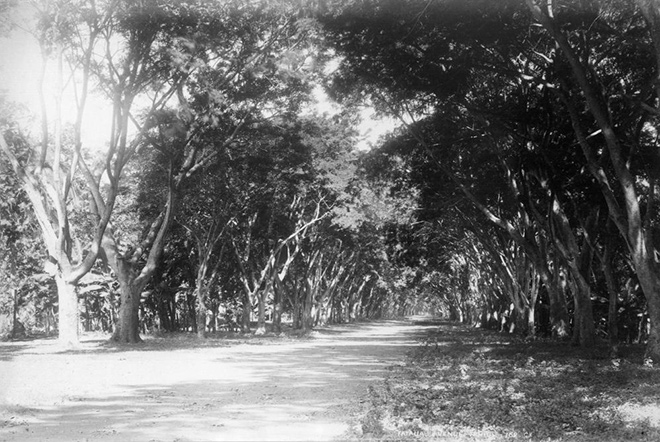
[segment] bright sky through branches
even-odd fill
[[[30,115],[27,120],[18,121],[22,128],[30,130],[34,135],[38,135],[40,124],[39,77],[42,61],[39,45],[34,36],[22,29],[17,28],[4,38],[0,39],[0,88],[9,101],[18,103],[26,108]],[[96,149],[102,149],[107,141],[110,129],[111,109],[97,94],[91,94],[87,103],[83,124],[83,141],[87,146]],[[47,66],[43,90],[52,130],[52,118],[55,105],[54,99],[56,87],[55,64],[54,60],[50,60]],[[73,124],[76,116],[75,102],[71,91],[68,87],[63,96],[62,109],[63,124]],[[66,71],[64,81],[67,81]]]
[[[26,3],[14,12],[12,19],[20,24],[10,34],[0,39],[0,90],[9,100],[26,107],[29,116],[18,122],[21,127],[30,131],[33,136],[39,136],[40,126],[39,75],[42,63],[39,45],[35,37],[24,29],[30,27],[19,23],[29,23],[32,15],[30,7]],[[111,110],[106,100],[97,92],[91,91],[86,106],[82,131],[83,144],[87,149],[101,150],[106,147],[110,130]],[[356,148],[360,150],[370,150],[381,136],[393,130],[399,124],[393,119],[377,118],[373,109],[365,107],[360,114],[361,122],[358,128],[359,138]],[[55,102],[55,60],[48,61],[44,86],[44,96],[52,130]],[[72,88],[68,87],[63,96],[62,107],[63,125],[73,124],[76,116],[76,108]],[[316,103],[315,111],[332,115],[340,111],[339,105],[331,102],[321,88],[317,87],[314,92]],[[72,80],[67,75],[65,66],[64,82]]]
[[[364,107],[360,114],[360,124],[358,125],[359,139],[356,147],[359,150],[369,150],[374,147],[380,137],[392,131],[398,125],[396,120],[389,118],[378,118],[372,107]],[[331,102],[321,87],[316,87],[313,92],[314,99],[316,100],[316,111],[322,114],[332,115],[340,112],[340,107],[338,104]]]

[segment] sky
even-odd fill
[[[374,109],[369,107],[364,107],[360,113],[361,122],[358,126],[359,138],[356,148],[359,150],[369,150],[377,146],[377,143],[380,137],[390,132],[398,126],[398,122],[391,118],[381,118],[376,115]],[[313,91],[313,95],[316,100],[316,110],[321,114],[325,113],[332,115],[340,112],[340,106],[330,100],[320,86]]]
[[[7,36],[0,39],[0,89],[4,90],[9,100],[24,105],[30,112],[33,118],[20,121],[21,126],[37,136],[40,125],[40,108],[38,91],[41,62],[40,50],[35,38],[26,31],[17,27]],[[107,102],[98,95],[92,93],[87,103],[82,135],[84,145],[96,149],[103,149],[106,145],[110,129],[111,111]],[[356,148],[360,150],[368,150],[374,146],[379,138],[397,126],[393,119],[377,119],[372,109],[365,107],[361,113],[362,122],[358,128],[360,135]],[[50,61],[46,74],[44,93],[49,115],[53,115],[55,107],[55,64]],[[316,109],[319,113],[327,113],[331,115],[339,111],[338,105],[331,102],[319,86],[313,93],[317,102]],[[76,114],[73,96],[70,91],[63,96],[62,114],[64,124],[74,122]],[[26,8],[18,11],[17,20],[24,23],[30,14]]]
[[[32,117],[19,122],[23,128],[35,133],[39,131],[40,123],[39,116],[40,112],[39,93],[39,79],[42,62],[39,46],[35,38],[23,29],[16,28],[7,36],[0,39],[0,87],[7,96],[9,100],[20,104],[27,108]],[[110,116],[107,103],[99,97],[92,96],[88,102],[86,116],[83,127],[83,138],[88,145],[102,148],[108,137]],[[49,115],[53,115],[55,107],[56,76],[54,63],[51,61],[47,66],[44,87],[44,96]],[[64,93],[62,105],[63,123],[74,123],[76,115],[74,98],[70,90]]]

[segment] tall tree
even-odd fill
[[[303,43],[313,28],[308,21],[289,14],[294,5],[285,1],[276,4],[231,2],[220,4],[203,0],[181,3],[152,0],[145,2],[111,0],[103,2],[87,1],[68,2],[54,0],[41,3],[35,33],[41,43],[45,61],[55,65],[56,89],[54,117],[42,106],[42,140],[34,146],[35,154],[29,162],[21,161],[4,138],[0,139],[0,151],[6,155],[28,194],[42,230],[45,244],[55,268],[60,296],[60,334],[63,341],[75,344],[78,334],[78,310],[75,286],[95,262],[103,245],[103,257],[108,259],[120,281],[123,297],[116,337],[123,341],[137,341],[137,311],[141,290],[152,275],[172,219],[178,188],[187,177],[201,170],[221,149],[226,147],[240,129],[256,122],[259,115],[275,118],[301,103],[305,86],[304,75],[311,52]],[[109,225],[126,165],[142,148],[156,148],[167,160],[166,200],[143,240],[131,247],[121,243],[121,232]],[[86,103],[93,83],[112,103],[108,118],[111,131],[104,159],[95,168],[83,149],[83,123],[86,116]],[[78,178],[90,201],[86,229],[75,229],[71,203]],[[73,88],[77,114],[71,136],[64,135],[61,111],[65,83]],[[222,137],[223,143],[206,144],[211,136]],[[78,244],[74,238],[79,232],[89,245]],[[167,110],[177,100],[179,105],[177,112]],[[73,81],[64,82],[69,70]],[[53,121],[54,133],[49,132],[49,121]]]
[[[163,58],[167,62],[157,66],[154,75],[168,74],[166,85],[174,89],[179,108],[151,115],[140,124],[145,135],[143,145],[159,152],[159,162],[167,172],[161,200],[141,238],[128,248],[123,248],[115,230],[106,231],[104,247],[122,287],[120,322],[114,338],[122,342],[139,342],[138,315],[141,293],[157,268],[184,184],[193,175],[201,173],[223,152],[248,141],[240,136],[244,130],[257,127],[265,121],[284,122],[308,97],[307,77],[313,67],[310,35],[315,32],[312,22],[291,14],[294,3],[283,1],[246,4],[240,2],[169,5],[156,13],[154,9],[140,8],[127,15],[127,27],[138,36],[146,29],[156,30],[152,42],[143,47],[144,55],[156,60]],[[162,28],[170,23],[173,29],[165,34]]]
[[[593,342],[589,276],[595,236],[588,227],[603,200],[629,245],[636,269],[645,283],[649,298],[655,298],[652,240],[656,198],[654,170],[657,155],[653,152],[656,92],[651,86],[656,66],[651,48],[656,2],[639,2],[648,22],[630,2],[529,2],[516,2],[378,2],[356,5],[343,5],[327,13],[325,21],[347,67],[336,83],[346,90],[357,84],[386,112],[402,116],[432,160],[491,221],[509,233],[537,261],[539,269],[550,269],[544,255],[517,231],[510,219],[476,196],[461,163],[471,151],[491,149],[502,168],[498,176],[517,175],[517,198],[524,198],[526,215],[545,227],[563,267],[570,271],[576,315],[576,335],[585,346]],[[435,134],[464,129],[466,137],[453,139],[467,147],[451,165],[437,148],[433,128],[417,127],[409,122],[432,113],[450,115],[435,127]],[[571,163],[550,157],[548,145],[575,158],[573,145],[581,145],[587,167],[592,176],[581,183],[567,178],[584,172],[563,166]],[[523,168],[512,168],[511,160],[533,151],[539,164],[564,180],[553,183],[537,173],[538,168],[526,161]],[[559,269],[555,264],[554,275],[542,271],[544,285],[552,292]],[[649,344],[649,356],[657,359],[657,338],[652,334]],[[602,190],[603,198],[592,198],[594,183]],[[567,138],[564,127],[572,127],[573,135]],[[566,183],[579,186],[567,192]],[[649,311],[653,317],[655,309],[650,300]],[[639,187],[639,179],[650,185]],[[532,23],[538,19],[543,28]]]
[[[557,8],[551,2],[527,0],[526,4],[534,17],[556,43],[560,55],[552,61],[558,74],[551,85],[560,97],[571,119],[575,136],[582,150],[588,170],[599,185],[608,207],[609,215],[626,241],[634,267],[647,300],[651,327],[646,356],[655,362],[660,362],[660,267],[656,261],[656,248],[653,237],[657,227],[657,165],[660,159],[653,151],[657,149],[654,126],[657,122],[657,90],[652,86],[658,74],[658,6],[655,2],[639,1],[647,21],[633,5],[625,2],[596,2],[576,11],[570,6]],[[641,189],[637,184],[642,178],[648,185]],[[656,50],[649,51],[647,45],[652,45]],[[604,65],[599,63],[602,59],[608,62]],[[646,162],[645,168],[639,161]],[[634,97],[634,101],[624,99]]]
[[[13,339],[21,329],[18,311],[24,289],[30,282],[30,277],[43,276],[43,261],[45,251],[40,240],[39,229],[30,207],[30,202],[10,166],[3,155],[0,159],[0,314],[8,314],[10,319],[10,335]],[[5,111],[12,113],[19,111],[9,106],[6,110],[3,101],[0,113],[0,126],[4,129],[4,136],[10,139],[20,158],[29,155],[28,143],[7,118]],[[39,316],[39,307],[35,305],[35,316]]]
[[[113,10],[112,4],[106,9],[97,8],[96,3],[79,2],[47,1],[37,5],[34,32],[42,50],[41,82],[38,86],[41,100],[42,139],[32,145],[33,155],[21,159],[4,136],[0,136],[0,151],[7,157],[27,194],[40,227],[51,265],[54,269],[58,292],[60,341],[69,345],[76,345],[78,341],[79,315],[76,285],[92,267],[98,256],[103,235],[109,222],[117,192],[117,180],[130,147],[126,142],[126,126],[118,116],[112,135],[111,148],[106,151],[104,165],[100,170],[92,171],[83,148],[82,129],[90,87],[90,80],[96,61],[94,57],[101,35],[110,33]],[[65,136],[63,125],[62,102],[65,89],[65,78],[71,74],[73,81],[67,82],[73,90],[76,114],[71,136]],[[72,217],[73,199],[76,191],[87,192],[93,196],[93,208],[86,217]],[[48,64],[54,69],[55,106],[52,111],[45,105],[44,82]],[[123,111],[127,111],[143,84],[135,84],[128,77],[115,92],[118,96],[131,95],[124,103]],[[110,185],[103,189],[100,183],[103,175],[110,177]],[[85,233],[76,223],[80,219],[88,229]],[[52,120],[53,134],[49,131]]]

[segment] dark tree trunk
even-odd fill
[[[211,313],[210,330],[213,333],[217,332],[218,309],[218,302],[216,301],[211,304],[210,309]]]
[[[303,326],[302,321],[302,316],[303,304],[302,299],[304,296],[304,289],[299,287],[296,291],[295,296],[293,308],[293,329],[302,329]]]
[[[281,284],[276,280],[273,286],[273,332],[278,334],[282,331],[281,327],[282,307]]]
[[[302,328],[304,332],[309,332],[313,327],[313,323],[314,319],[312,314],[313,306],[313,298],[314,290],[313,285],[311,281],[307,281],[306,286],[305,297],[302,304],[302,316],[301,320],[302,324]]]
[[[138,314],[141,298],[142,287],[137,287],[133,284],[134,280],[130,277],[118,275],[120,282],[120,286],[121,302],[119,310],[119,320],[115,328],[113,336],[113,340],[122,343],[137,343],[142,342],[139,333],[139,316]]]
[[[196,334],[198,330],[197,321],[196,297],[191,294],[187,293],[185,298],[187,307],[187,317],[190,325],[187,328],[187,332],[189,328],[189,330]]]
[[[611,220],[608,220],[607,238],[605,240],[604,250],[601,259],[601,267],[605,278],[608,295],[608,337],[611,357],[618,357],[618,318],[617,311],[618,295],[619,289],[615,280],[612,266],[613,250],[613,246],[610,238],[615,234]]]
[[[637,262],[636,268],[639,281],[647,300],[648,318],[651,324],[646,350],[645,357],[656,363],[660,362],[660,295],[660,277],[654,263],[650,262],[652,259],[645,259],[644,262]]]
[[[268,288],[261,290],[257,293],[258,310],[257,319],[257,328],[254,333],[257,335],[262,335],[266,333],[266,322],[265,317],[266,305],[266,301],[268,294]]]
[[[168,331],[173,331],[173,322],[171,319],[169,304],[169,299],[164,299],[162,290],[157,294],[158,298],[158,312],[160,325],[161,329]]]
[[[573,344],[586,348],[593,348],[595,345],[595,328],[593,316],[592,305],[590,297],[590,290],[589,285],[583,282],[577,281],[574,285],[574,327]]]
[[[241,318],[241,333],[251,333],[251,328],[250,321],[251,323],[252,303],[249,294],[245,293],[243,297],[242,313]]]
[[[206,319],[207,309],[206,302],[208,298],[208,288],[202,284],[202,287],[198,287],[195,291],[195,298],[197,302],[197,316],[194,324],[195,330],[198,338],[203,339],[207,338],[206,331]]]
[[[551,336],[556,339],[567,339],[570,335],[570,329],[569,318],[565,294],[564,290],[560,281],[561,277],[561,273],[557,268],[552,276],[545,268],[540,274],[548,293],[550,326],[551,326]]]
[[[16,339],[17,335],[18,323],[17,310],[18,312],[18,290],[15,288],[11,290],[12,292],[12,324],[11,339]]]

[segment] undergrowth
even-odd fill
[[[448,441],[660,441],[660,370],[643,365],[640,349],[632,347],[624,349],[624,357],[614,360],[607,358],[607,347],[599,348],[589,354],[568,344],[545,340],[528,341],[511,336],[443,322],[427,341],[411,353],[405,363],[391,368],[391,373],[383,383],[370,387],[366,409],[351,436],[362,440]]]

